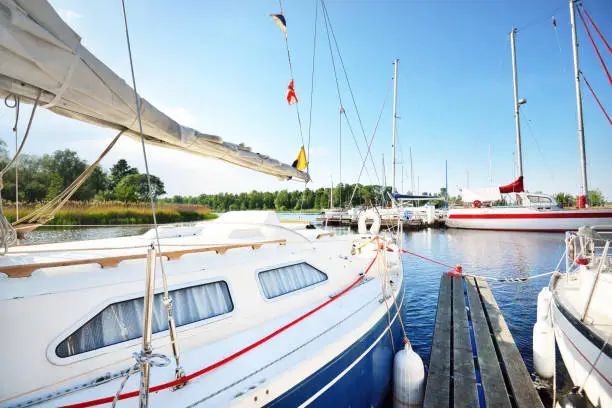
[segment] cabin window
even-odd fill
[[[266,298],[270,299],[314,285],[327,280],[327,275],[306,262],[281,267],[260,272],[258,276],[263,293]]]
[[[552,204],[552,200],[549,197],[541,196],[528,195],[528,197],[531,203],[536,204],[548,204],[548,205]]]
[[[70,335],[55,348],[57,356],[64,358],[87,352],[115,344],[142,337],[144,299],[141,297],[111,304]],[[169,291],[173,304],[173,314],[177,327],[200,321],[231,312],[234,308],[227,283],[222,281]],[[162,300],[163,292],[154,296],[153,333],[161,332],[168,329],[167,312]]]

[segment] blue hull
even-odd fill
[[[382,405],[391,390],[392,383],[394,354],[391,339],[387,331],[373,347],[369,349],[388,327],[388,322],[386,312],[379,321],[364,335],[343,352],[312,375],[267,405],[269,407],[297,407],[314,395],[333,381],[366,352],[363,357],[331,386],[311,402],[310,406],[321,407],[378,407]],[[396,317],[392,325],[393,341],[397,351],[403,346],[403,337],[400,325],[400,319]],[[391,316],[395,316],[395,305],[390,305]],[[401,289],[399,302],[404,295]]]

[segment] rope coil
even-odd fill
[[[135,352],[132,355],[136,361],[136,362],[126,373],[112,402],[112,407],[114,408],[116,404],[121,399],[121,393],[130,376],[141,371],[144,365],[148,365],[152,367],[165,367],[170,364],[170,360],[165,354],[147,354],[142,349],[139,353]],[[148,395],[140,393],[139,397],[140,397],[145,407],[147,405]]]

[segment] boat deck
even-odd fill
[[[444,275],[441,279],[437,310],[424,403],[424,408],[459,407],[476,407],[483,406],[499,408],[509,407],[543,407],[526,367],[488,285],[482,280],[469,277],[452,277]]]

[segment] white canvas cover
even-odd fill
[[[12,94],[19,96],[23,102],[32,103],[41,89],[40,103],[43,107],[65,116],[107,127],[118,129],[127,129],[126,134],[140,138],[133,89],[122,79],[81,45],[81,39],[60,17],[46,0],[0,0],[0,98]],[[261,154],[253,152],[247,146],[227,142],[217,136],[206,134],[181,125],[141,98],[141,111],[143,132],[148,143],[181,150],[217,159],[282,178],[291,177],[302,180],[308,180],[308,174]]]
[[[500,200],[502,199],[501,194],[498,187],[490,187],[488,188],[471,188],[473,189],[463,188],[462,191],[462,201],[465,203],[472,203],[477,200],[484,202],[490,202]]]

